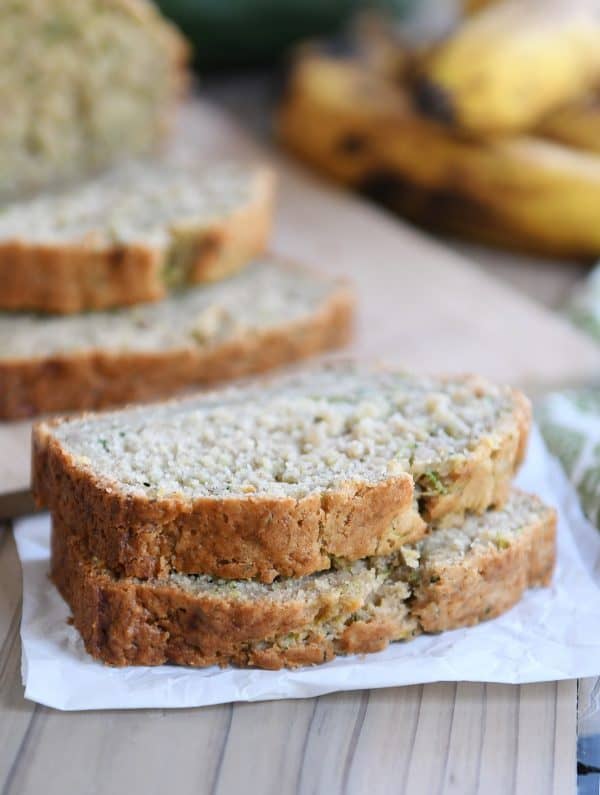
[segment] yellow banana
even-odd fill
[[[538,127],[537,131],[540,135],[576,148],[586,150],[600,154],[600,96],[596,94],[591,94],[583,98],[562,107],[545,118]]]
[[[360,65],[316,55],[299,60],[295,67],[276,121],[278,136],[286,146],[340,182],[350,185],[357,185],[380,165],[381,155],[379,143],[382,126],[404,116],[406,97],[389,83]]]
[[[298,64],[278,121],[280,137],[289,148],[337,180],[378,195],[397,208],[415,218],[438,215],[436,224],[497,242],[559,256],[594,256],[600,253],[600,224],[597,217],[600,204],[600,157],[527,136],[473,143],[452,135],[444,127],[419,115],[412,107],[407,93],[355,64],[314,57]]]
[[[453,34],[432,51],[424,62],[418,88],[418,96],[422,110],[470,134],[486,137],[523,131],[531,128],[548,112],[600,82],[600,17],[598,0],[506,0],[486,8],[466,19]]]

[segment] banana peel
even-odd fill
[[[421,66],[417,95],[422,111],[464,133],[478,138],[518,133],[531,129],[547,114],[600,82],[600,16],[597,0],[505,0],[488,6],[466,18],[453,33],[430,52]]]
[[[381,149],[382,127],[404,118],[406,97],[391,84],[356,64],[314,55],[299,60],[296,65],[276,120],[278,138],[291,150],[343,184],[358,187],[363,180],[381,165]]]
[[[574,101],[558,109],[543,120],[538,127],[536,132],[540,135],[575,148],[600,154],[600,96],[596,94],[591,94]]]
[[[502,245],[554,256],[586,257],[600,254],[600,225],[597,218],[600,205],[600,156],[574,150],[530,135],[476,142],[453,135],[443,126],[422,116],[413,106],[409,92],[350,61],[313,57],[298,62],[277,120],[279,138],[290,150],[339,182],[374,195],[408,217],[443,230]]]

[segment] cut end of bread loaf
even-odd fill
[[[0,216],[0,309],[68,314],[88,310],[99,310],[159,300],[171,289],[204,282],[213,282],[231,275],[265,251],[271,227],[275,177],[269,169],[232,163],[178,166],[156,163],[132,162],[74,189],[7,206]]]
[[[0,314],[0,419],[11,419],[48,412],[107,407],[134,401],[142,402],[170,395],[192,386],[205,386],[265,371],[347,343],[350,336],[355,298],[345,283],[319,276],[310,270],[271,259],[261,260],[228,280],[178,292],[161,302],[108,312],[52,318],[21,314]]]
[[[52,577],[72,610],[75,624],[90,655],[114,665],[158,665],[167,662],[198,666],[231,664],[269,668],[293,667],[324,662],[337,654],[374,652],[384,649],[389,642],[408,639],[421,632],[436,632],[474,624],[501,614],[517,602],[528,587],[549,583],[555,557],[555,515],[535,498],[514,491],[504,510],[468,517],[463,525],[436,531],[417,544],[406,546],[398,553],[339,566],[336,570],[297,579],[284,579],[268,585],[255,582],[221,580],[205,576],[174,575],[144,582],[134,578],[117,578],[90,554],[80,535],[55,520],[53,535]]]
[[[186,83],[187,45],[175,27],[161,16],[153,3],[142,0],[115,0],[100,4],[91,0],[55,0],[51,3],[36,0],[31,2],[4,2],[0,9],[0,68],[3,78],[0,88],[0,105],[4,110],[0,118],[0,195],[3,199],[74,179],[93,172],[125,157],[154,152],[172,123],[178,100]]]
[[[390,552],[425,535],[426,522],[447,523],[469,511],[481,512],[505,502],[512,476],[519,463],[529,424],[527,401],[518,392],[473,378],[430,378],[348,364],[337,365],[182,401],[102,415],[39,424],[34,431],[33,487],[37,500],[86,537],[96,555],[117,571],[139,577],[162,576],[171,570],[270,581],[279,576],[297,576],[328,568],[336,558],[351,560]],[[125,527],[128,541],[121,543]]]

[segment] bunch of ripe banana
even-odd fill
[[[408,49],[391,34],[371,26],[355,35],[350,52],[332,54],[318,47],[303,47],[293,64],[288,89],[278,115],[278,135],[289,149],[338,181],[375,196],[410,219],[440,231],[547,255],[582,257],[600,255],[600,0],[465,0],[471,8],[458,28],[442,41],[425,47]]]

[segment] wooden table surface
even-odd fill
[[[21,684],[19,627],[21,596],[20,570],[13,538],[7,527],[0,531],[0,786],[2,795],[28,793],[164,793],[235,793],[248,789],[253,793],[405,793],[412,795],[439,793],[502,795],[508,793],[569,795],[575,791],[577,698],[577,682],[515,686],[457,683],[335,694],[312,699],[229,705],[177,711],[153,710],[62,713],[25,701]],[[479,267],[551,307],[559,304],[582,271],[580,267],[559,267],[448,242],[447,246],[468,255]],[[555,330],[546,313],[515,296],[515,322],[530,312],[532,337],[541,323],[550,336],[547,348],[548,369],[540,364],[537,373],[557,382],[550,360],[559,355],[552,341]],[[580,343],[561,333],[558,337],[568,350]],[[595,691],[590,681],[581,685],[589,703]],[[499,287],[500,305],[512,296]],[[465,355],[476,359],[475,349],[465,345]],[[283,214],[302,210],[289,203]],[[582,346],[591,368],[594,357]],[[510,366],[510,357],[499,363],[499,369]],[[278,242],[291,239],[289,229]],[[494,282],[482,278],[487,291]],[[494,336],[492,326],[481,333]],[[494,300],[486,310],[494,315]],[[477,329],[462,329],[465,336]]]

